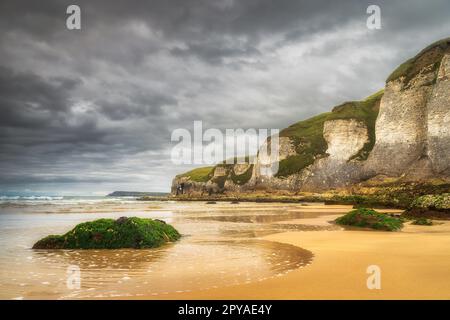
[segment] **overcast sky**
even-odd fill
[[[1,0],[0,9],[0,193],[19,192],[58,194],[102,194],[115,190],[168,191],[173,176],[188,169],[170,162],[171,133],[174,128],[192,129],[194,120],[202,120],[205,128],[283,128],[295,122],[325,111],[347,100],[361,99],[382,88],[389,73],[399,64],[436,40],[450,36],[450,0],[367,1],[231,0],[92,1],[35,1]],[[66,8],[70,3],[81,6],[81,30],[67,30],[66,25]],[[369,30],[366,26],[368,4],[381,6],[382,30]]]

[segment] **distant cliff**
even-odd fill
[[[276,175],[269,177],[260,175],[261,159],[258,153],[255,164],[219,164],[213,167],[198,168],[175,177],[172,184],[172,194],[203,195],[227,193],[252,192],[256,190],[296,192],[303,191],[322,191],[337,188],[350,188],[356,184],[369,181],[412,182],[437,181],[450,184],[450,37],[431,45],[398,67],[387,79],[385,89],[361,101],[347,102],[335,107],[331,111],[294,124],[280,132],[279,169]]]
[[[155,192],[143,192],[125,191],[115,191],[107,195],[109,197],[141,197],[145,196],[152,197],[158,197],[167,196],[168,194],[169,193]]]

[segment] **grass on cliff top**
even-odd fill
[[[343,216],[336,219],[335,222],[340,225],[352,226],[366,228],[370,228],[378,230],[393,231],[400,230],[403,226],[402,220],[388,215],[387,214],[379,213],[372,209],[359,208],[349,212]]]
[[[397,79],[401,77],[405,77],[406,83],[421,71],[425,67],[432,65],[432,69],[429,71],[435,71],[439,68],[440,62],[444,54],[450,50],[450,38],[446,38],[436,42],[430,45],[417,54],[415,57],[409,59],[396,68],[389,76],[386,81],[386,83]]]
[[[183,177],[187,177],[191,180],[197,182],[206,182],[212,178],[215,167],[213,166],[208,166],[210,167],[205,167],[197,168],[177,176],[179,178]]]
[[[290,137],[295,146],[297,154],[280,161],[277,177],[285,177],[298,172],[314,162],[317,157],[325,154],[327,148],[327,144],[323,136],[324,123],[329,120],[348,119],[356,119],[364,122],[368,129],[369,140],[357,154],[353,155],[352,159],[363,160],[367,158],[375,143],[375,124],[379,109],[379,102],[385,90],[381,90],[361,101],[347,102],[334,108],[331,112],[324,113],[303,121],[298,122],[281,131],[279,137]]]
[[[167,242],[178,240],[181,236],[176,229],[162,221],[149,219],[145,219],[134,217],[129,218],[123,217],[116,220],[112,219],[100,219],[90,222],[78,224],[75,228],[63,235],[50,235],[38,241],[33,247],[35,249],[108,249],[131,248],[151,248],[160,246]]]
[[[309,165],[313,163],[317,157],[324,156],[327,148],[327,144],[323,136],[324,121],[343,119],[356,119],[364,122],[368,129],[369,140],[357,154],[353,155],[351,159],[366,160],[375,143],[375,124],[379,109],[379,102],[385,90],[381,90],[376,93],[360,101],[347,102],[341,105],[337,106],[330,112],[320,114],[309,119],[298,122],[284,129],[280,133],[280,137],[289,137],[293,141],[297,154],[280,161],[277,177],[285,177],[299,172]],[[191,181],[200,182],[206,182],[212,179],[215,167],[204,167],[195,169],[177,176],[178,177],[189,177]],[[239,184],[244,180],[248,181],[251,178],[246,175],[244,179],[237,178],[232,176]],[[223,163],[218,165],[231,170],[232,164]],[[244,161],[250,161],[253,157],[245,156]],[[217,182],[224,184],[223,178],[219,178]],[[233,159],[235,164],[237,159]]]

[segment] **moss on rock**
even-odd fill
[[[349,212],[343,216],[336,219],[335,221],[337,224],[351,226],[359,227],[377,229],[375,230],[394,231],[399,230],[403,227],[403,223],[401,219],[389,216],[389,214],[379,213],[372,209],[359,208]]]
[[[428,194],[417,197],[410,205],[403,215],[406,217],[431,218],[442,219],[450,219],[450,193],[443,193],[439,194]]]
[[[74,228],[65,234],[61,235],[50,235],[40,240],[34,244],[33,249],[108,249],[131,248],[151,248],[160,246],[168,242],[179,240],[180,236],[177,230],[170,225],[160,220],[145,219],[136,217],[122,217],[116,220],[112,219],[100,219],[93,221],[79,224]]]
[[[434,194],[424,195],[419,197],[412,202],[409,209],[423,209],[442,210],[442,211],[446,210],[450,210],[450,193],[444,193],[442,194]]]
[[[429,226],[433,225],[433,223],[430,219],[424,218],[419,218],[415,220],[410,224],[416,225]]]

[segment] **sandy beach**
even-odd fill
[[[140,202],[116,199],[80,200],[73,201],[59,200],[54,203],[13,204],[3,205],[0,211],[1,273],[0,279],[1,297],[7,299],[450,299],[450,221],[435,221],[434,226],[415,226],[408,223],[398,232],[345,229],[330,222],[352,209],[347,205],[325,205],[318,203],[289,204],[283,203],[246,203],[232,204],[225,202],[209,205],[203,202]],[[100,218],[117,218],[123,216],[136,216],[162,219],[178,228],[183,236],[178,242],[156,249],[142,250],[31,250],[33,243],[46,234],[65,232],[78,223]],[[377,265],[381,270],[381,290],[368,290],[366,283],[369,276],[366,271],[369,265]],[[67,267],[77,265],[81,272],[81,289],[74,290],[66,287]],[[383,208],[382,212],[398,213],[398,210]]]
[[[357,231],[349,230],[287,232],[267,236],[265,239],[299,246],[313,252],[314,256],[313,262],[309,265],[291,272],[286,275],[250,284],[180,294],[168,295],[168,299],[450,299],[450,222],[439,221],[440,224],[432,226],[415,226],[407,224],[401,232]],[[369,290],[366,284],[367,276],[366,270],[369,265],[378,265],[381,269],[381,290]],[[324,224],[336,216],[331,215],[302,221],[303,223]]]

